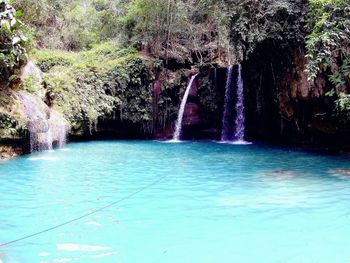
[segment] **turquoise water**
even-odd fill
[[[123,198],[147,185],[160,180],[155,185],[112,207],[75,222],[31,238],[0,248],[0,262],[9,263],[57,262],[190,263],[283,263],[338,263],[350,262],[350,176],[341,176],[336,169],[350,168],[350,160],[345,157],[323,155],[255,145],[229,145],[213,143],[185,143],[175,144],[140,141],[70,143],[65,151],[44,152],[22,157],[0,164],[0,244],[61,223]]]

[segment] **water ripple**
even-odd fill
[[[0,249],[0,263],[31,262],[126,262],[130,263],[149,262],[175,263],[180,262],[226,263],[237,262],[253,263],[296,262],[342,263],[348,261],[350,254],[348,249],[350,228],[350,182],[349,178],[350,161],[345,157],[323,155],[257,145],[228,145],[211,142],[171,144],[158,142],[134,141],[94,142],[70,144],[66,151],[46,152],[14,159],[0,165],[0,243],[58,224],[124,197],[159,178],[167,176],[162,182],[117,205],[85,219],[11,246]]]

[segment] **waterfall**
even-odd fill
[[[171,141],[179,141],[180,139],[182,127],[182,121],[184,113],[185,108],[190,90],[192,86],[193,82],[198,74],[198,73],[191,77],[190,81],[187,87],[181,103],[176,124],[176,128],[174,133],[173,136],[173,140]]]
[[[244,143],[245,124],[244,101],[244,90],[243,81],[241,73],[242,69],[240,63],[238,66],[237,87],[237,100],[235,109],[236,109],[235,131],[234,136],[234,140],[236,143],[240,143],[240,142]]]
[[[222,128],[221,141],[229,141],[230,139],[231,123],[230,118],[232,113],[231,113],[230,109],[231,109],[230,105],[232,100],[232,80],[233,66],[230,66],[227,71],[225,93],[224,110],[222,122]]]
[[[233,94],[233,86],[232,82],[233,78],[232,76],[233,72],[233,66],[228,67],[227,76],[225,91],[225,97],[223,119],[222,123],[222,127],[221,142],[230,142],[234,144],[251,144],[248,142],[244,141],[245,130],[244,95],[244,89],[242,75],[241,73],[242,71],[241,65],[238,65],[237,79],[236,86],[236,94]],[[233,122],[234,117],[235,115],[235,121]]]
[[[17,95],[23,106],[25,115],[27,119],[27,125],[29,133],[30,141],[30,151],[32,152],[46,150],[52,150],[53,144],[57,142],[59,148],[64,147],[66,141],[66,137],[68,130],[68,123],[60,114],[55,111],[51,109],[39,98],[23,91],[18,91]]]
[[[60,148],[64,148],[65,145],[67,140],[67,136],[69,125],[67,121],[57,112],[53,110],[50,110],[50,117],[48,121],[49,123],[49,133],[48,135],[52,137],[51,141],[51,145],[55,142],[57,143],[57,147]]]

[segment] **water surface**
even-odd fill
[[[0,262],[8,263],[60,262],[189,263],[230,263],[234,262],[251,263],[337,263],[350,262],[350,177],[344,172],[336,169],[350,169],[350,161],[347,157],[323,155],[256,145],[231,145],[212,143],[189,143],[173,144],[144,141],[117,141],[68,144],[66,151],[59,150],[25,156],[0,164],[0,244],[61,223],[123,198],[151,183],[158,181],[155,185],[112,207],[70,224],[8,246],[0,248]]]

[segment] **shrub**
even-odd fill
[[[15,70],[19,68],[22,63],[26,60],[26,53],[25,46],[28,39],[25,35],[26,30],[23,24],[18,20],[19,12],[16,12],[14,8],[5,0],[1,0],[0,3],[0,82],[8,83],[16,78],[15,74]]]

